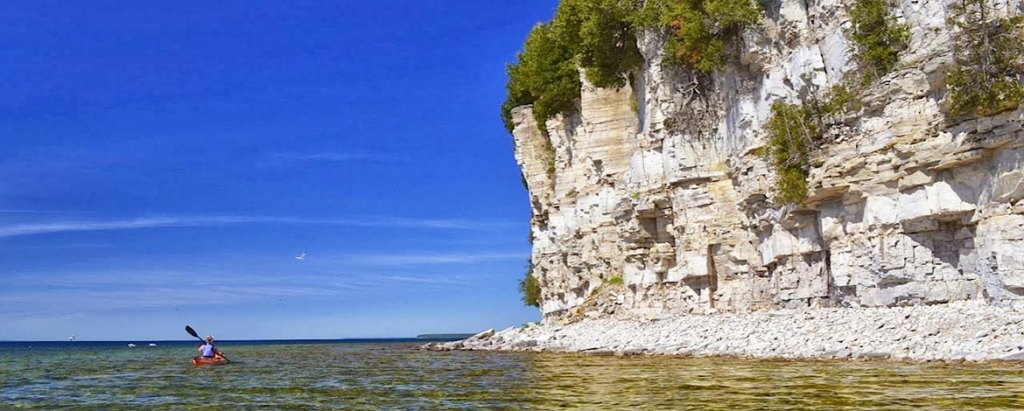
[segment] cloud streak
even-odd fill
[[[258,224],[329,225],[375,228],[443,229],[458,230],[483,230],[507,227],[508,224],[473,220],[453,219],[424,219],[385,217],[376,217],[329,219],[314,219],[283,217],[251,216],[193,216],[191,217],[145,217],[129,219],[98,221],[65,221],[0,225],[0,238],[73,232],[131,230],[158,228],[216,226],[221,225]]]
[[[0,209],[0,214],[85,214],[86,212],[77,211],[55,210],[45,210],[23,209]]]
[[[428,253],[406,254],[368,254],[348,255],[340,258],[344,263],[373,266],[404,266],[427,265],[470,264],[492,261],[527,259],[531,255],[527,252],[509,253],[466,253]]]
[[[427,289],[472,285],[471,279],[457,276],[405,275],[395,274],[346,276],[302,276],[262,278],[223,272],[216,276],[200,276],[193,272],[138,272],[129,270],[98,273],[66,274],[38,277],[19,276],[0,279],[0,311],[8,314],[33,312],[54,313],[77,311],[94,312],[128,309],[154,309],[208,305],[263,304],[272,303],[280,299],[336,299],[357,294],[379,293],[392,294],[401,289],[410,292],[423,292]],[[213,280],[196,283],[195,278],[205,278]]]

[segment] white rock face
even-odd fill
[[[546,323],[589,317],[631,315],[652,318],[667,314],[758,311],[810,307],[874,307],[930,305],[969,299],[1007,305],[1024,297],[1024,109],[950,125],[944,111],[944,72],[950,56],[945,0],[902,0],[895,12],[912,28],[909,48],[901,53],[900,69],[881,78],[861,96],[866,108],[849,118],[835,140],[818,155],[810,179],[810,200],[797,207],[778,208],[771,204],[774,175],[756,150],[763,145],[763,125],[775,99],[799,102],[814,88],[826,89],[857,68],[842,28],[849,25],[846,0],[801,1],[782,0],[779,10],[759,28],[743,34],[740,56],[714,77],[711,90],[696,88],[692,78],[661,63],[662,38],[645,32],[638,41],[647,63],[631,86],[609,91],[584,84],[579,114],[547,121],[550,138],[539,133],[528,106],[513,110],[515,153],[531,193],[534,272],[542,286],[542,310]],[[614,304],[596,307],[599,286],[619,276],[626,286]]]

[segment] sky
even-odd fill
[[[88,1],[5,0],[0,11],[0,195],[0,340],[186,340],[185,324],[220,340],[255,339],[409,337],[424,333],[473,332],[539,320],[539,311],[523,305],[517,287],[530,255],[528,199],[498,110],[505,96],[505,64],[512,61],[533,24],[550,19],[557,0],[343,1]]]

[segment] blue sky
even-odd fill
[[[312,2],[191,1],[77,2],[18,0],[0,2],[0,90],[0,248],[0,340],[107,340],[186,339],[184,324],[221,339],[397,337],[433,332],[471,332],[490,327],[501,328],[539,319],[536,309],[522,306],[516,286],[528,258],[529,204],[498,109],[504,98],[504,64],[513,60],[531,26],[552,16],[556,0]],[[305,262],[293,258],[305,250]]]

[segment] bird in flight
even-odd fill
[[[306,254],[306,252],[302,252],[301,254],[295,257],[298,260],[305,260]]]

